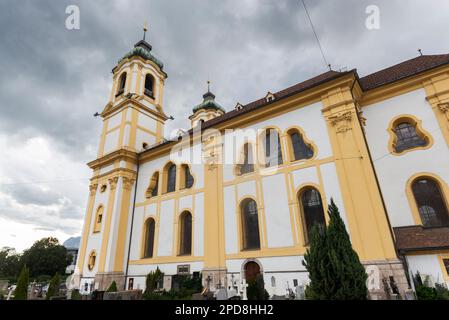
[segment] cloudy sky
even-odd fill
[[[155,56],[164,61],[167,76],[164,111],[176,119],[167,123],[166,134],[176,127],[188,127],[187,117],[206,89],[206,81],[209,77],[218,101],[229,111],[238,101],[244,104],[261,97],[268,91],[276,91],[327,71],[300,0],[176,0],[126,1],[0,0],[0,188],[0,246],[10,246],[22,251],[39,238],[51,235],[63,240],[80,234],[88,193],[88,180],[91,173],[85,164],[95,158],[101,126],[101,119],[92,117],[93,113],[102,110],[108,99],[111,86],[111,70],[119,59],[142,37],[142,24],[147,20],[150,26],[149,37]],[[306,1],[327,58],[335,70],[357,68],[361,76],[416,56],[418,47],[426,54],[449,53],[449,34],[446,30],[449,13],[449,2],[440,0],[378,1],[344,0]],[[67,5],[77,5],[80,10],[80,30],[67,30],[65,26]],[[380,30],[370,30],[365,27],[366,9],[371,4],[380,8]]]

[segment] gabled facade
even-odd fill
[[[190,117],[192,129],[178,141],[163,140],[163,126],[167,117],[163,110],[163,88],[166,77],[162,63],[151,54],[151,45],[141,41],[113,70],[114,83],[109,102],[102,113],[103,130],[97,159],[88,164],[94,170],[76,272],[77,283],[82,293],[105,289],[115,280],[121,289],[145,289],[145,275],[159,267],[165,274],[164,285],[168,290],[178,274],[201,273],[204,286],[213,291],[222,288],[245,297],[247,281],[262,273],[269,295],[285,295],[290,289],[298,293],[309,280],[302,261],[308,245],[308,235],[312,224],[328,222],[327,207],[332,197],[340,210],[354,248],[367,269],[372,297],[385,298],[385,285],[392,293],[403,295],[412,288],[405,274],[418,271],[436,282],[448,281],[449,261],[448,192],[449,174],[449,55],[422,56],[362,78],[353,70],[346,72],[331,71],[227,112],[215,100],[215,96],[208,91]]]

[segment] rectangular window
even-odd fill
[[[442,260],[443,262],[443,264],[445,268],[446,273],[449,277],[449,258],[446,258]]]

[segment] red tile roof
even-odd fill
[[[355,71],[354,70],[343,72],[329,71],[304,81],[282,90],[274,93],[275,99],[274,101],[277,101],[288,96],[299,93],[312,88],[328,81],[333,80],[339,77]],[[203,129],[212,127],[217,124],[230,119],[252,111],[259,108],[272,103],[273,101],[267,102],[265,98],[261,98],[245,105],[242,109],[238,110],[234,110],[227,112],[221,116],[212,119],[204,123],[203,124]]]
[[[360,79],[360,83],[363,90],[367,91],[381,86],[390,83],[412,76],[417,74],[440,66],[449,63],[449,54],[445,54],[441,55],[424,55],[403,62],[379,71],[366,76]]]
[[[399,251],[415,251],[431,249],[449,249],[449,227],[425,228],[422,226],[407,226],[405,227],[399,227],[393,228],[396,241],[396,246]]]
[[[274,93],[275,99],[274,101],[267,102],[265,98],[259,99],[247,104],[240,110],[235,109],[220,116],[207,121],[202,124],[202,129],[206,129],[214,126],[218,124],[255,110],[292,95],[297,94],[350,73],[354,73],[364,92],[420,73],[449,63],[449,54],[443,54],[441,55],[424,55],[403,62],[358,79],[356,69],[344,72],[329,71],[307,80],[282,90]],[[164,141],[155,145],[144,151],[144,153],[170,143],[173,141]],[[189,134],[193,131],[190,129]]]

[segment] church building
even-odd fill
[[[192,127],[175,139],[164,139],[164,124],[169,119],[164,108],[164,86],[167,79],[163,63],[153,55],[151,44],[141,39],[113,68],[111,93],[101,115],[103,125],[96,159],[88,163],[93,172],[75,274],[75,284],[82,294],[107,289],[114,280],[120,290],[145,289],[145,276],[158,268],[165,274],[163,287],[170,290],[178,275],[188,274],[202,277],[203,286],[212,291],[223,289],[246,298],[247,282],[262,274],[268,294],[279,296],[300,292],[308,282],[308,274],[302,262],[309,243],[312,225],[329,223],[327,208],[332,198],[340,210],[354,249],[367,270],[371,298],[385,298],[386,291],[403,297],[414,288],[410,277],[418,272],[431,283],[449,283],[449,54],[423,55],[360,78],[356,69],[342,72],[329,71],[249,103],[224,109],[209,89],[187,115]]]

